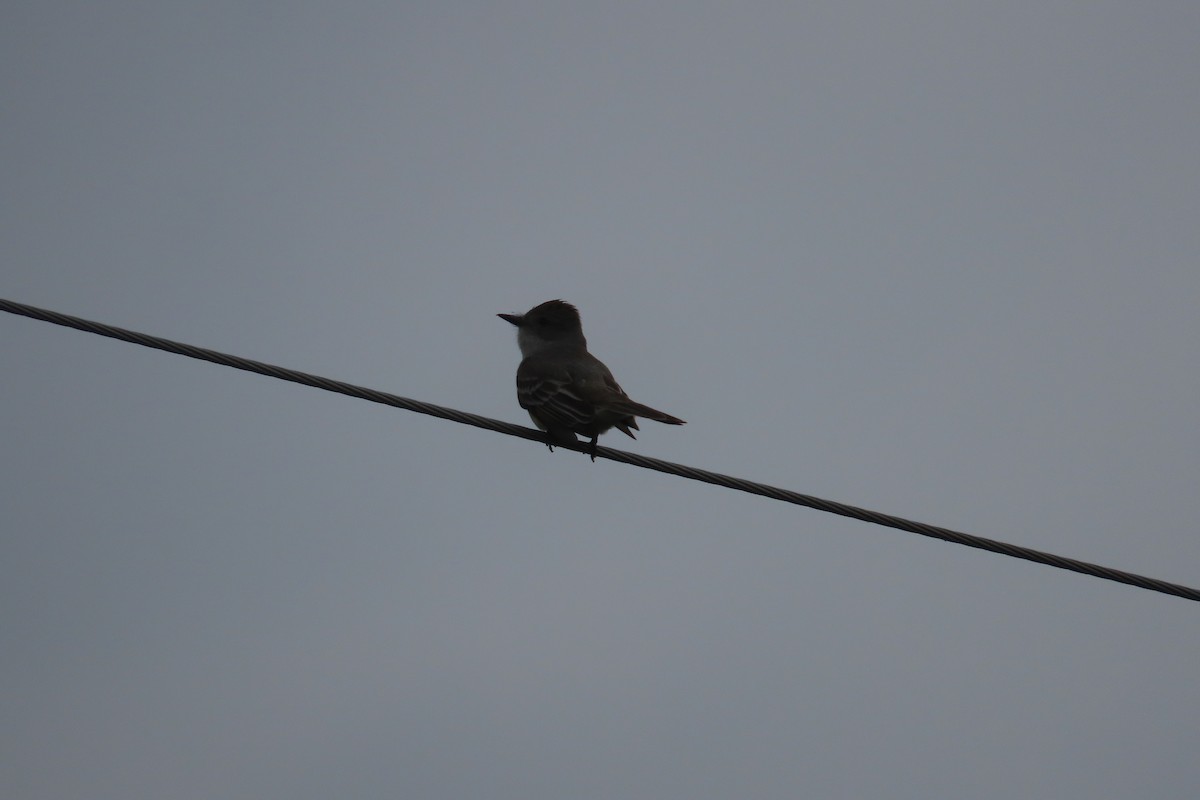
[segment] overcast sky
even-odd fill
[[[494,316],[560,297],[579,305],[589,342],[634,398],[688,420],[683,428],[644,422],[638,442],[611,433],[602,443],[1193,586],[1200,585],[1200,6],[1194,2],[783,3],[13,2],[0,10],[0,296],[527,425],[516,402],[514,329]],[[1200,606],[1192,602],[719,489],[0,313],[0,413],[6,422],[0,469],[0,795],[10,800],[280,798],[943,798],[1170,799],[1200,796]]]

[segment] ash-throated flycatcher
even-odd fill
[[[547,445],[578,443],[575,433],[591,437],[589,453],[595,461],[598,436],[614,427],[632,438],[638,427],[635,416],[675,425],[685,424],[683,420],[631,400],[616,382],[608,368],[588,352],[577,308],[563,301],[553,300],[539,305],[523,315],[497,314],[518,328],[517,339],[523,359],[518,368],[516,379],[519,405],[526,409],[536,426],[547,433]]]

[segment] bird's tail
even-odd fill
[[[624,399],[612,405],[614,410],[626,413],[632,416],[636,416],[666,424],[677,425],[686,424],[684,420],[678,418],[631,400]]]

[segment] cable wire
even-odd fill
[[[734,477],[616,449],[600,446],[596,452],[597,457],[770,498],[941,540],[976,548],[1195,601],[1200,601],[1200,590],[1123,571],[852,506]],[[546,442],[545,434],[533,429],[334,380],[35,307],[0,298],[0,310],[87,332],[271,377],[436,417],[542,443]],[[588,443],[581,442],[575,445],[555,445],[583,453],[588,452]]]

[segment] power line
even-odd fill
[[[1200,602],[1200,590],[1098,565],[852,506],[713,472],[606,447],[598,447],[596,455],[610,460],[729,488],[913,533],[1101,578]],[[0,297],[0,310],[95,334],[305,385],[543,443],[546,436],[540,431],[355,385],[161,338],[7,300]],[[588,443],[561,446],[582,453],[588,452]]]

